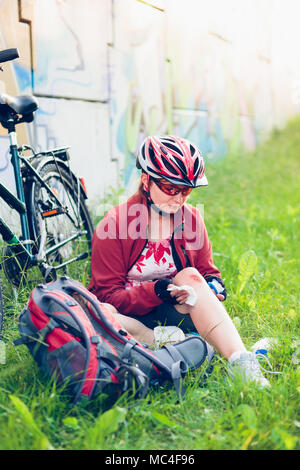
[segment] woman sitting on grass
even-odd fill
[[[154,340],[153,328],[159,325],[178,325],[185,333],[195,330],[229,362],[228,372],[232,376],[238,372],[248,381],[255,381],[262,387],[270,384],[262,375],[258,361],[254,353],[247,351],[239,334],[221,302],[226,299],[226,290],[220,272],[213,263],[212,250],[204,222],[198,209],[186,203],[187,197],[194,188],[207,185],[203,159],[199,150],[195,145],[185,139],[172,136],[147,137],[141,147],[137,160],[137,166],[142,172],[138,191],[124,203],[115,207],[107,213],[96,228],[93,238],[91,264],[92,275],[89,287],[99,300],[112,305],[122,326],[138,340],[151,344]]]

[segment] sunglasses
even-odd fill
[[[190,194],[193,188],[187,187],[183,187],[175,185],[168,183],[164,183],[159,180],[152,178],[150,179],[158,186],[161,191],[168,195],[173,196],[177,195],[180,193],[184,196],[186,196]]]

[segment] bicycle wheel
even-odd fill
[[[91,249],[93,230],[93,225],[78,181],[73,174],[64,167],[58,163],[50,162],[43,167],[39,173],[43,181],[48,185],[64,207],[66,212],[49,217],[44,217],[45,212],[53,210],[58,206],[55,199],[39,181],[35,181],[32,185],[29,201],[29,218],[34,239],[36,252],[40,251],[41,245],[48,253],[46,256],[47,263],[53,266],[57,266],[86,252],[91,253]],[[51,252],[54,246],[81,233],[81,235],[57,249]],[[81,268],[82,272],[86,271],[89,260],[87,260]],[[77,263],[71,263],[69,272],[76,271],[71,266],[77,265]]]

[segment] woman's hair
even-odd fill
[[[138,183],[137,193],[140,197],[145,198],[146,196],[146,192],[143,188],[144,185],[141,178],[140,177],[139,185]]]

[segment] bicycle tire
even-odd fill
[[[29,219],[35,245],[35,251],[38,252],[43,229],[45,229],[46,235],[46,248],[50,248],[55,244],[71,235],[79,230],[86,230],[86,235],[70,242],[47,257],[47,262],[52,266],[59,264],[85,251],[91,254],[92,238],[94,229],[93,224],[80,187],[76,177],[61,164],[53,162],[49,162],[42,167],[39,173],[41,177],[55,193],[58,197],[62,204],[68,207],[68,211],[74,221],[78,222],[78,228],[71,222],[66,214],[60,214],[53,217],[43,218],[42,214],[43,210],[43,204],[47,205],[51,199],[46,190],[39,181],[35,181],[32,185],[30,190],[29,205]]]

